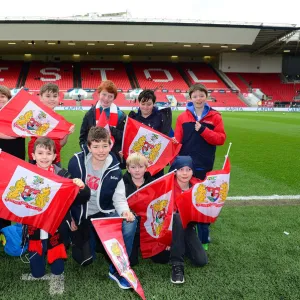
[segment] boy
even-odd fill
[[[75,224],[74,229],[78,228],[83,233],[84,237],[88,235],[94,258],[95,258],[96,243],[100,241],[90,221],[91,218],[116,217],[121,216],[125,218],[127,222],[123,222],[122,232],[128,256],[130,256],[137,222],[134,216],[130,211],[127,202],[125,194],[125,188],[119,163],[115,155],[111,151],[111,142],[109,133],[105,128],[99,127],[91,127],[88,134],[87,141],[87,149],[83,146],[83,151],[74,155],[71,159],[69,163],[68,169],[72,176],[81,178],[91,189],[91,195],[87,205],[74,205],[71,209]],[[114,266],[110,263],[109,272],[109,278],[116,281],[119,287],[123,289],[129,289],[131,287],[127,280],[119,275]]]
[[[189,95],[192,101],[187,104],[187,110],[178,116],[176,123],[175,130],[175,140],[182,144],[182,147],[179,154],[184,156],[187,155],[192,157],[194,168],[194,176],[202,180],[206,178],[206,173],[212,170],[215,158],[216,146],[225,144],[226,134],[224,130],[223,120],[220,113],[210,107],[207,103],[208,92],[204,85],[198,84],[193,84],[189,90]],[[204,224],[200,223],[198,227],[198,232],[206,249],[208,246],[208,237],[209,235],[208,224]]]
[[[29,244],[29,248],[31,275],[35,278],[42,278],[45,274],[45,257],[47,252],[49,262],[51,265],[51,273],[54,275],[61,275],[64,271],[64,261],[67,257],[65,247],[63,243],[64,237],[64,227],[65,223],[70,224],[70,217],[67,221],[68,214],[53,237],[43,230],[35,228],[32,226],[28,226]],[[37,167],[65,177],[71,177],[65,170],[63,170],[57,166],[52,164],[56,156],[56,150],[54,141],[46,137],[42,137],[35,140],[32,156],[36,163]],[[76,198],[75,201],[81,203],[90,195],[88,187],[79,179],[77,178],[72,181],[81,189]]]
[[[172,238],[172,242],[170,256],[170,261],[172,268],[171,283],[178,284],[184,283],[184,256],[187,255],[195,266],[201,267],[207,264],[207,255],[197,235],[195,228],[195,223],[190,222],[185,230],[183,228],[179,213],[175,204],[175,207],[173,217]],[[174,187],[175,199],[183,192],[191,188],[192,184],[191,182],[193,174],[193,162],[190,156],[177,156],[169,171],[177,169]]]
[[[1,133],[1,128],[0,130],[0,149],[23,160],[25,160],[25,139],[23,138],[17,138],[8,136]],[[0,109],[11,99],[12,95],[11,96],[11,91],[5,86],[0,85]],[[10,221],[6,220],[0,218],[0,229],[4,227],[8,226],[12,223]]]
[[[126,114],[122,111],[113,103],[117,96],[117,88],[115,84],[110,80],[106,80],[101,83],[97,90],[99,94],[99,100],[96,105],[91,107],[91,108],[85,115],[83,119],[80,131],[79,144],[82,150],[86,144],[89,131],[92,126],[96,126],[99,120],[102,113],[104,113],[106,117],[108,123],[110,127],[111,134],[114,138],[115,142],[111,150],[115,155],[119,161],[121,160],[118,154],[121,149],[122,140],[123,136],[123,132],[126,119]]]
[[[55,107],[59,105],[59,87],[55,84],[51,83],[47,83],[40,88],[40,91],[39,98],[42,103],[51,109],[54,110]],[[61,148],[66,144],[68,139],[68,135],[67,135],[61,140],[57,139],[53,139],[55,143],[56,147],[56,155],[54,163],[58,166],[60,167],[61,165],[61,155],[60,157]],[[33,151],[34,143],[35,142],[37,138],[36,137],[32,137],[29,142],[28,145],[28,151],[29,161],[30,163],[34,163],[34,159],[32,155]]]
[[[127,172],[123,176],[123,180],[125,185],[126,197],[128,197],[137,190],[147,184],[154,180],[153,179],[150,173],[146,171],[148,167],[148,162],[147,158],[140,153],[133,153],[128,156],[126,162]],[[136,233],[134,239],[132,250],[130,257],[130,262],[131,266],[138,264],[138,257],[140,241],[140,235],[139,224],[140,220],[138,217],[138,221]]]

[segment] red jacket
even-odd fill
[[[191,156],[196,170],[204,170],[207,172],[212,170],[215,158],[216,146],[219,145],[223,145],[226,139],[226,134],[224,130],[223,120],[219,112],[207,106],[205,114],[200,121],[201,127],[198,133],[195,129],[196,119],[192,111],[188,109],[177,117],[175,132],[175,137],[178,142],[183,144],[179,155],[187,155]]]

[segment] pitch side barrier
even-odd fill
[[[300,113],[300,108],[282,108],[262,107],[212,107],[215,109],[219,111],[226,112],[296,112]],[[60,111],[86,111],[90,109],[90,107],[84,107],[68,106],[64,106],[62,107],[56,107],[55,110]],[[130,107],[120,107],[121,110],[132,110],[132,108]],[[186,109],[183,107],[181,107],[175,110],[181,111],[183,111]]]

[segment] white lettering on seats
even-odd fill
[[[171,74],[168,70],[159,68],[151,68],[147,69],[144,69],[144,73],[146,78],[149,79],[151,78],[154,82],[169,82],[174,80]],[[164,72],[167,78],[168,79],[156,79],[151,77],[150,72],[151,71],[157,71]]]
[[[41,77],[40,80],[43,81],[57,81],[61,79],[61,75],[57,73],[51,71],[60,71],[60,69],[58,68],[50,67],[46,67],[48,68],[44,68],[40,70],[40,73],[44,75],[49,75],[54,76],[54,78],[52,77],[53,78],[49,78]]]

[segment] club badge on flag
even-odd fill
[[[143,299],[145,299],[144,291],[135,273],[131,268],[129,261],[128,256],[123,238],[122,231],[122,226],[123,218],[116,217],[118,218],[103,218],[91,219],[93,225],[106,251],[119,274],[121,276],[127,279],[127,280],[133,288],[139,295]]]
[[[140,228],[140,247],[143,258],[151,257],[166,249],[166,246],[171,246],[172,236],[172,221],[174,202],[174,196],[173,192],[174,182],[174,171],[161,177],[139,189],[128,197],[127,199],[129,207],[138,215],[141,217]]]
[[[7,135],[16,137],[19,136],[25,137],[36,136],[46,136],[50,138],[54,138],[63,139],[68,133],[69,135],[71,129],[74,125],[68,122],[61,116],[46,106],[34,96],[24,90],[20,90],[0,111],[0,122],[1,132]]]
[[[51,172],[46,171],[4,152],[0,152],[0,164],[2,172],[0,174],[0,217],[9,220],[43,229],[53,235],[61,223],[78,192],[79,188],[70,180],[56,175]]]
[[[123,136],[122,150],[125,160],[131,153],[138,152],[144,155],[148,160],[149,164],[148,171],[153,175],[161,170],[171,161],[177,156],[181,148],[181,144],[174,144],[171,138],[147,126],[128,117],[125,126]]]
[[[230,171],[230,165],[229,158],[227,158],[223,169],[215,171],[208,172],[205,180],[196,184],[190,189],[182,194],[175,200],[179,211],[183,226],[185,229],[189,222],[195,221],[193,222],[211,223],[215,222],[223,206],[228,194],[229,189]]]

